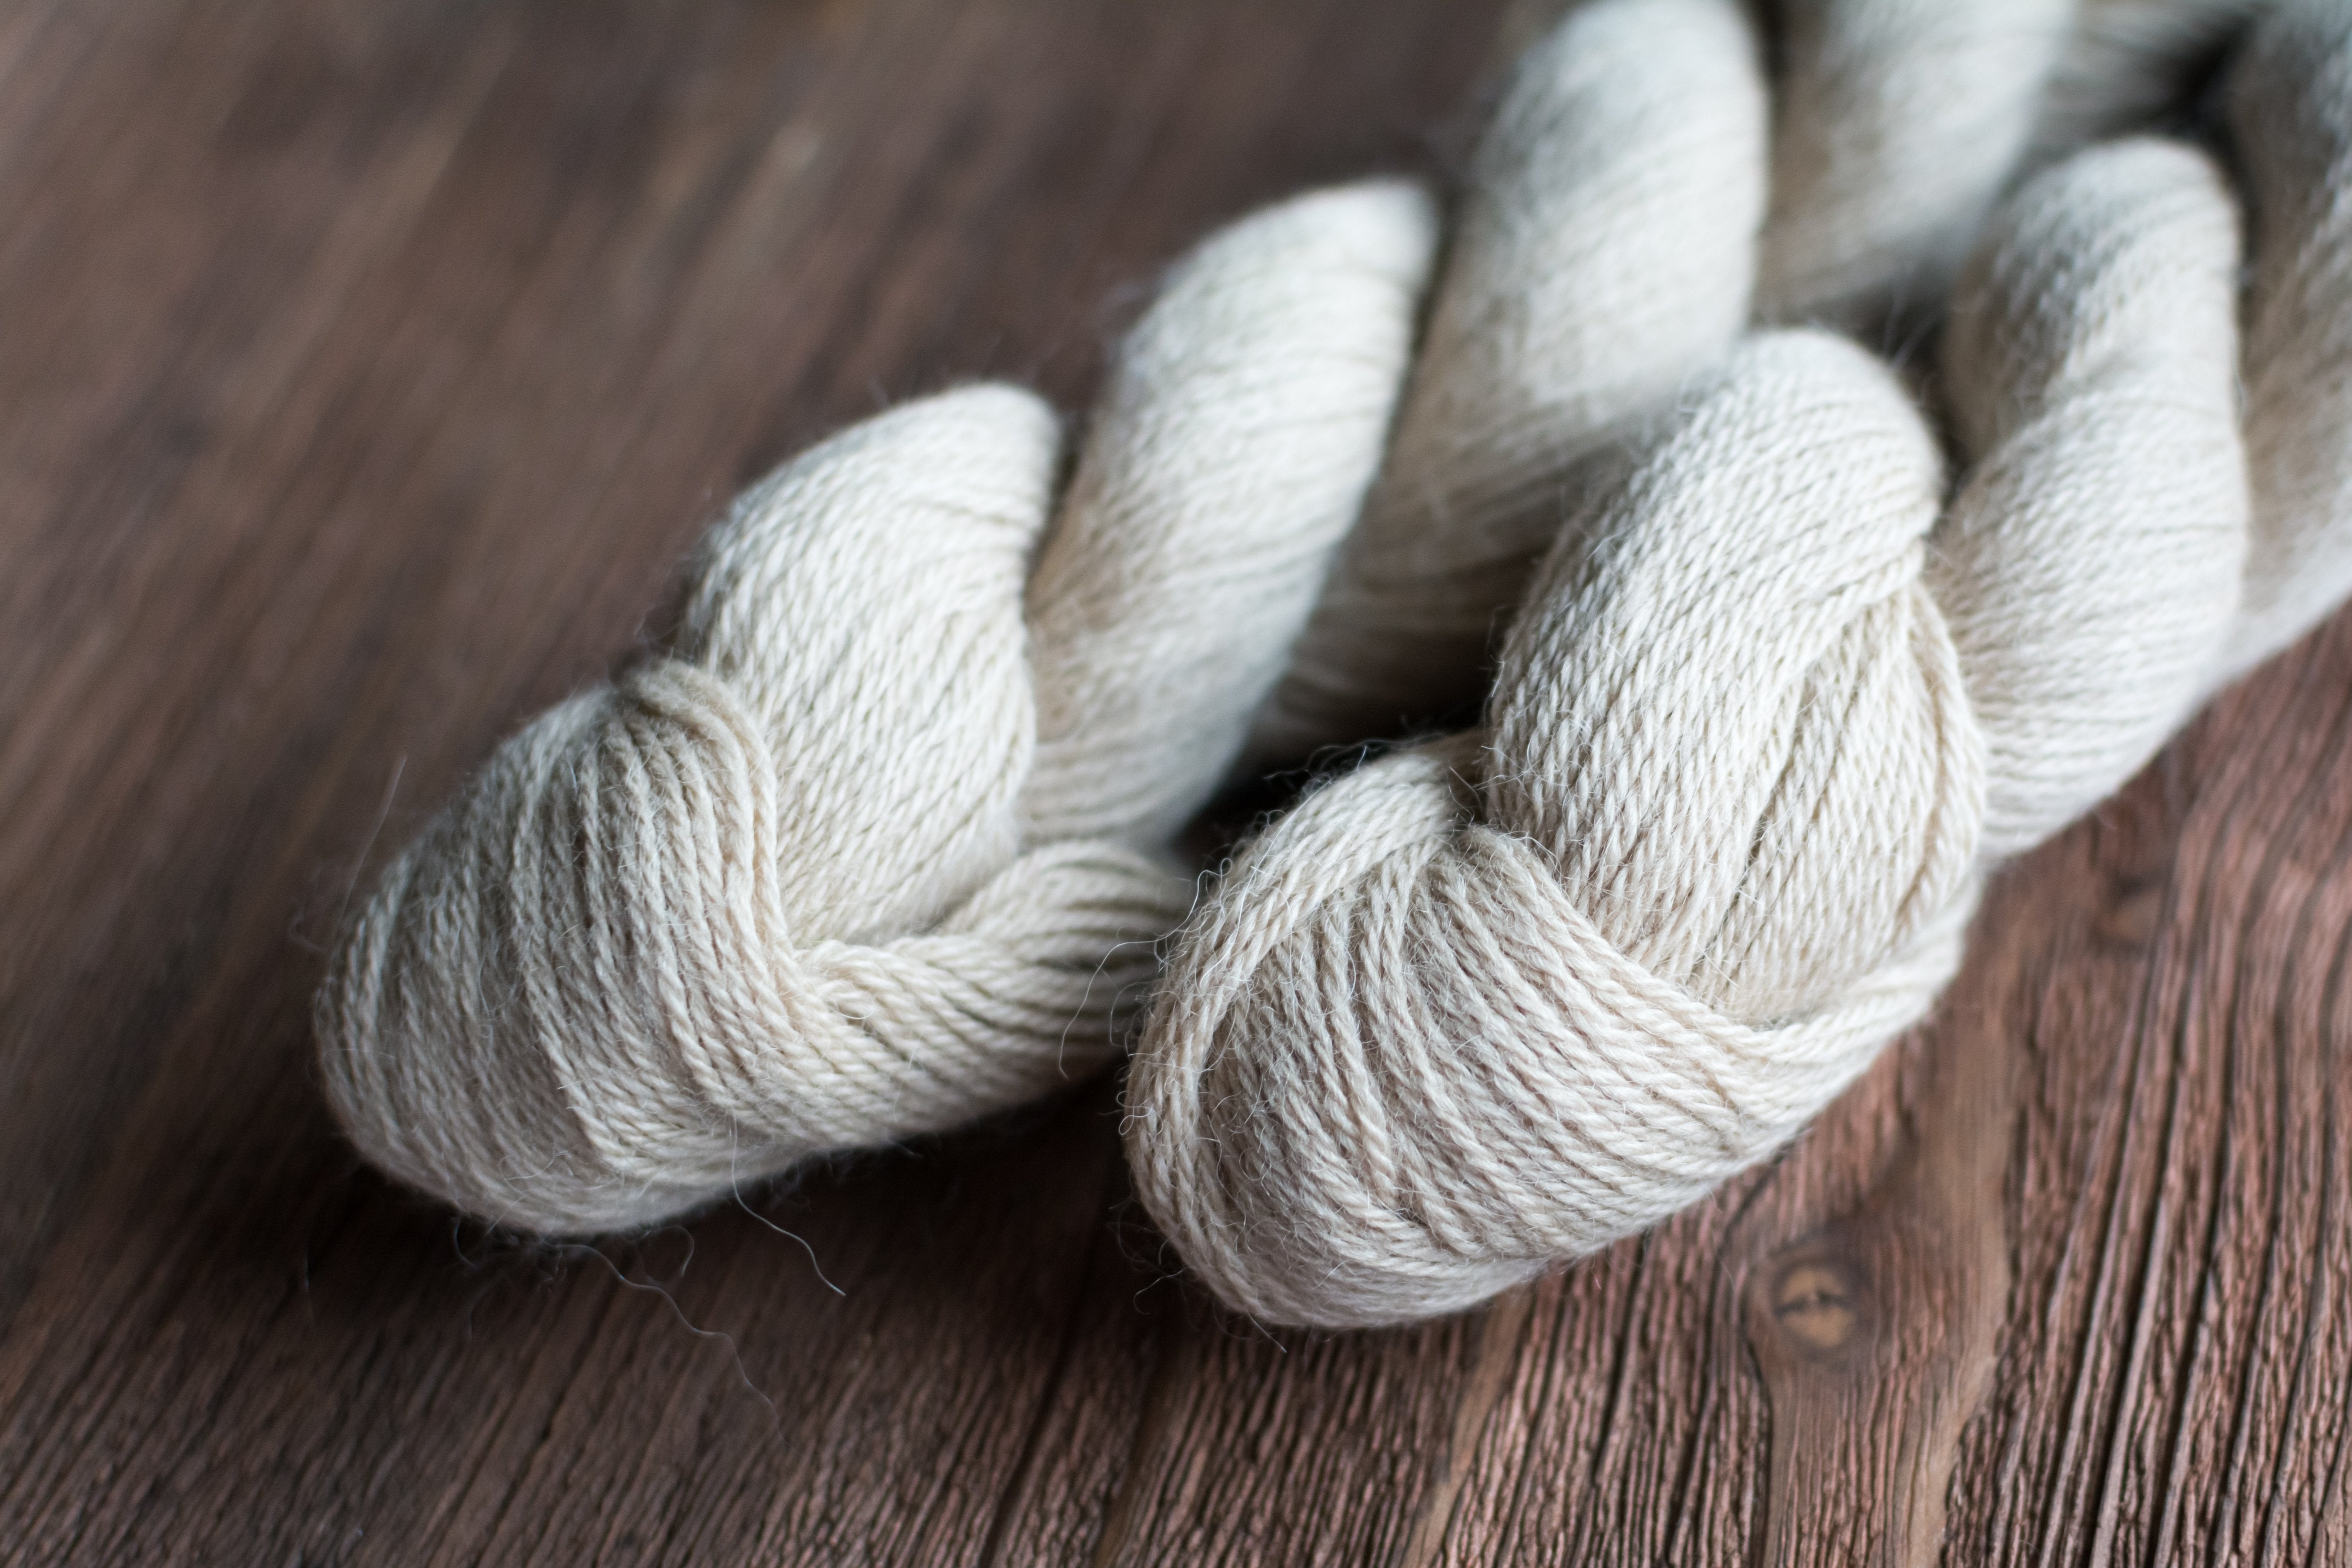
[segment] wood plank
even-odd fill
[[[1066,1476],[1026,1513],[1009,1502],[1055,1389],[1071,1388],[1073,1315],[1105,1304],[1104,1193],[1118,1166],[1104,1100],[859,1167],[768,1201],[807,1246],[740,1214],[595,1258],[493,1247],[350,1169],[309,1087],[306,1004],[324,930],[372,837],[396,840],[514,721],[626,652],[677,552],[728,491],[784,451],[898,395],[979,374],[1014,374],[1079,404],[1117,314],[1104,308],[1220,218],[1313,180],[1411,163],[1486,47],[1479,11],[982,5],[143,5],[34,17],[16,74],[73,85],[12,123],[0,299],[8,301],[5,733],[6,1019],[0,1555],[21,1561],[283,1556],[397,1562],[782,1552],[797,1561],[961,1560],[1099,1528]],[[1117,1387],[1089,1367],[1086,1420],[1115,1412]]]
[[[1671,1224],[1461,1320],[1378,1335],[1275,1335],[1222,1318],[1182,1285],[1128,1195],[1107,1083],[965,1134],[837,1163],[637,1242],[547,1249],[484,1235],[362,1172],[332,1137],[309,1068],[308,997],[348,889],[518,721],[644,641],[677,553],[739,483],[811,437],[898,396],[980,375],[1017,376],[1076,409],[1150,273],[1220,219],[1316,181],[1444,163],[1481,68],[1542,3],[1119,1],[129,0],[0,12],[0,1563],[1988,1563],[2352,1562],[2352,1150],[2343,1133],[2352,913],[2352,621],[2333,626],[2228,695],[2118,800],[2000,879],[1948,1004],[1782,1159]]]

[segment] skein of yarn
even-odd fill
[[[1057,422],[1027,393],[978,386],[899,407],[830,440],[747,492],[691,562],[684,626],[669,653],[546,713],[514,738],[387,872],[338,952],[317,1006],[328,1097],[361,1152],[394,1176],[495,1222],[552,1234],[649,1225],[821,1152],[898,1140],[1026,1100],[1102,1065],[1192,886],[1162,846],[1222,779],[1377,465],[1436,232],[1431,205],[1413,187],[1384,183],[1298,199],[1229,229],[1180,267],[1130,337],[1052,527]]]
[[[1769,91],[1760,46],[1738,0],[1594,0],[1580,6],[1521,60],[1473,166],[1430,324],[1388,461],[1254,739],[1255,756],[1282,762],[1420,724],[1475,700],[1487,677],[1496,639],[1555,530],[1577,463],[1669,409],[1682,387],[1720,363],[1747,322],[1819,322],[1864,332],[1939,300],[1997,194],[2026,158],[2047,159],[2160,110],[2188,70],[2266,0],[1793,0]]]
[[[1957,292],[1941,365],[1967,477],[1948,502],[1937,442],[1893,375],[1848,342],[1806,331],[1754,334],[1583,495],[1509,633],[1481,729],[1396,752],[1326,786],[1248,847],[1181,934],[1129,1084],[1127,1143],[1143,1202],[1191,1268],[1233,1308],[1270,1321],[1347,1328],[1449,1312],[1668,1215],[1780,1145],[1930,1005],[1950,972],[1985,868],[2043,838],[2134,773],[2205,693],[2297,635],[2352,588],[2352,8],[2305,0],[2265,19],[2233,68],[2228,112],[2256,222],[2243,346],[2238,343],[2238,216],[2219,171],[2189,148],[2144,140],[2087,151],[2032,179],[1999,212]]]
[[[1776,108],[1737,0],[1594,0],[1533,51],[1490,130],[1433,289],[1438,219],[1424,194],[1389,181],[1302,198],[1234,226],[1181,265],[1123,347],[1066,487],[1052,415],[1023,392],[971,387],[891,411],[796,459],[741,498],[690,563],[682,627],[667,651],[531,722],[387,870],[344,939],[317,1001],[327,1095],[358,1149],[390,1173],[490,1221],[555,1234],[650,1225],[820,1152],[897,1141],[1018,1103],[1110,1062],[1192,887],[1165,846],[1243,757],[1379,736],[1476,667],[1490,624],[1555,530],[1566,465],[1634,432],[1723,362],[1752,314],[1864,321],[1939,280],[2042,121],[2137,111],[2144,89],[2214,36],[2205,22],[2131,48],[2081,50],[2109,15],[2221,14],[2252,0],[2089,0],[2082,18],[2060,0],[1812,0],[1792,8]],[[1344,884],[1361,858],[1343,845],[1310,884]]]

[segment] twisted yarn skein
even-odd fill
[[[1950,973],[1984,868],[2045,837],[2128,777],[2206,691],[2294,636],[2352,587],[2352,9],[2306,2],[2270,16],[2234,68],[2229,113],[2257,222],[2243,345],[2238,340],[2239,220],[2220,172],[2186,146],[2135,141],[2084,153],[2029,182],[1997,216],[1953,303],[1941,368],[1967,473],[1948,501],[1937,443],[1892,374],[1846,342],[1806,331],[1752,335],[1584,494],[1507,637],[1482,727],[1392,754],[1327,786],[1250,847],[1182,932],[1129,1085],[1127,1143],[1144,1203],[1187,1263],[1231,1306],[1269,1321],[1344,1328],[1454,1310],[1675,1212],[1780,1145],[1928,1006]]]
[[[2045,160],[2152,114],[2258,0],[1791,0],[1769,85],[1763,47],[1737,0],[1597,0],[1580,6],[1520,61],[1476,158],[1390,458],[1255,737],[1255,755],[1287,761],[1427,721],[1474,700],[1490,669],[1496,637],[1553,534],[1578,463],[1670,407],[1679,389],[1720,363],[1746,324],[1820,322],[1866,334],[1938,303],[1994,199],[2024,159]]]
[[[689,563],[682,627],[667,651],[530,724],[385,873],[335,957],[316,1009],[327,1095],[360,1151],[392,1174],[494,1222],[556,1234],[650,1225],[814,1154],[942,1129],[1045,1091],[1108,1062],[1192,889],[1165,846],[1243,755],[1375,734],[1462,673],[1462,627],[1482,638],[1553,529],[1567,464],[1632,432],[1723,361],[1752,314],[1871,319],[1903,296],[1931,292],[2018,157],[2140,104],[2242,0],[1811,0],[1791,9],[1777,109],[1768,99],[1755,37],[1734,0],[1597,0],[1535,51],[1493,126],[1433,291],[1437,219],[1424,194],[1385,181],[1300,199],[1236,225],[1180,267],[1125,345],[1066,485],[1056,421],[1025,393],[973,387],[894,410],[806,454],[742,497]],[[1378,476],[1353,566],[1325,581]],[[2149,34],[2111,20],[2161,13],[2191,22]]]
[[[1059,427],[1028,393],[982,385],[898,407],[814,449],[744,495],[692,560],[683,627],[668,653],[546,713],[514,738],[386,873],[340,951],[317,1003],[327,1093],[360,1151],[388,1173],[492,1221],[555,1234],[648,1225],[821,1152],[906,1138],[1028,1099],[1100,1066],[1192,888],[1163,845],[1223,777],[1377,465],[1436,229],[1424,195],[1386,182],[1297,200],[1234,227],[1178,269],[1129,342],[1054,521]]]

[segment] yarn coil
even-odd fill
[[[663,652],[533,721],[387,869],[337,952],[316,1009],[327,1095],[362,1153],[396,1177],[496,1223],[559,1235],[654,1224],[822,1152],[906,1139],[1025,1100],[1114,1060],[1195,889],[1167,846],[1235,767],[1383,735],[1474,690],[1496,626],[1522,598],[1479,729],[1394,754],[1321,790],[1251,847],[1179,937],[1129,1087],[1127,1142],[1146,1204],[1193,1268],[1232,1304],[1268,1319],[1343,1325],[1444,1311],[1680,1206],[1783,1140],[1927,1005],[1951,969],[1983,865],[2044,835],[2131,773],[2203,693],[2301,630],[2352,583],[2345,499],[2347,85],[2342,16],[2311,0],[2270,23],[2239,68],[2238,132],[2257,217],[2239,436],[2235,207],[2213,167],[2183,148],[2128,143],[2065,161],[2002,208],[1946,332],[1952,418],[1971,477],[1947,509],[1937,445],[1893,375],[1845,342],[1756,322],[1874,324],[1934,307],[2013,172],[2142,114],[2251,7],[2245,0],[1830,0],[1794,7],[1776,82],[1735,0],[1593,0],[1529,52],[1505,95],[1444,245],[1429,196],[1393,181],[1299,197],[1217,235],[1178,268],[1124,344],[1066,480],[1056,419],[1025,392],[974,386],[899,407],[815,447],[746,493],[688,562],[679,629]]]
[[[1785,5],[1779,79],[1769,83],[1744,9],[1727,0],[1600,0],[1580,5],[1521,60],[1472,169],[1447,267],[1386,465],[1255,734],[1255,755],[1285,762],[1429,721],[1478,697],[1503,626],[1559,525],[1563,482],[1580,460],[1621,440],[1722,359],[1748,322],[1826,324],[1866,336],[1891,331],[1938,304],[1994,201],[2022,163],[2043,162],[2148,117],[2260,0],[1800,0]]]
[[[388,870],[339,952],[317,1005],[328,1098],[361,1152],[387,1173],[499,1224],[558,1234],[650,1225],[824,1152],[902,1140],[1030,1099],[1102,1066],[1192,889],[1164,843],[1220,782],[1377,464],[1436,230],[1432,206],[1411,186],[1379,184],[1297,200],[1234,227],[1191,258],[1131,337],[1053,523],[1060,434],[1052,412],[1026,392],[982,385],[901,406],[820,446],[744,494],[689,563],[683,626],[668,652],[530,723]]]
[[[2028,182],[1996,215],[1951,306],[1941,370],[1965,476],[1948,503],[1937,441],[1894,374],[1845,341],[1806,331],[1752,334],[1582,492],[1508,635],[1481,728],[1394,753],[1327,786],[1249,847],[1181,935],[1129,1080],[1127,1143],[1144,1204],[1184,1259],[1230,1306],[1268,1321],[1345,1328],[1455,1310],[1677,1211],[1783,1143],[1931,1004],[1951,972],[1985,868],[2042,839],[2135,773],[2206,692],[2300,633],[2352,584],[2352,8],[2306,3],[2270,17],[2236,66],[2228,111],[2258,224],[2241,349],[2237,211],[2219,169],[2188,146],[2137,140],[2082,153]]]

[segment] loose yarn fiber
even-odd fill
[[[1508,634],[1480,728],[1400,751],[1325,787],[1248,847],[1181,934],[1129,1084],[1127,1144],[1144,1203],[1189,1266],[1234,1308],[1271,1321],[1346,1328],[1453,1311],[1675,1212],[1785,1142],[1929,1005],[1952,970],[1985,868],[2042,839],[2134,773],[2204,694],[2305,629],[2352,586],[2352,8],[2306,0],[2264,20],[2232,70],[2228,114],[2256,225],[2240,343],[2238,212],[2219,169],[2189,147],[2143,139],[2084,152],[2030,180],[1994,216],[1952,303],[1940,368],[1965,477],[1948,497],[1937,441],[1895,376],[1848,342],[1806,330],[1749,334],[1582,491]]]
[[[1237,765],[1374,737],[1471,688],[1497,621],[1526,596],[1482,729],[1400,753],[1318,793],[1251,850],[1181,935],[1129,1093],[1129,1145],[1147,1201],[1187,1258],[1227,1300],[1267,1318],[1345,1324],[1445,1310],[1681,1205],[1789,1134],[1930,999],[1950,968],[1984,858],[2030,843],[2132,771],[2196,699],[2332,605],[2352,563],[2319,519],[2343,513],[2342,48],[2334,8],[2308,4],[2241,68],[2258,268],[2244,353],[2252,524],[2233,394],[2235,212],[2210,166],[2184,150],[2131,145],[2063,165],[2009,207],[1947,336],[1952,404],[1973,477],[1939,522],[1940,455],[1900,387],[1857,349],[1813,332],[1748,334],[1759,321],[1875,324],[1936,301],[2014,171],[2147,114],[2252,5],[2244,0],[1824,0],[1791,6],[1775,81],[1735,0],[1593,0],[1535,47],[1507,89],[1445,239],[1428,195],[1394,181],[1307,195],[1234,225],[1175,268],[1118,356],[1066,479],[1057,420],[1025,392],[971,386],[894,409],[809,451],[742,496],[688,563],[681,627],[666,650],[525,727],[384,873],[334,957],[316,1009],[327,1095],[359,1150],[390,1174],[498,1224],[558,1235],[656,1224],[820,1152],[904,1140],[1026,1100],[1113,1061],[1195,890],[1168,843]]]

